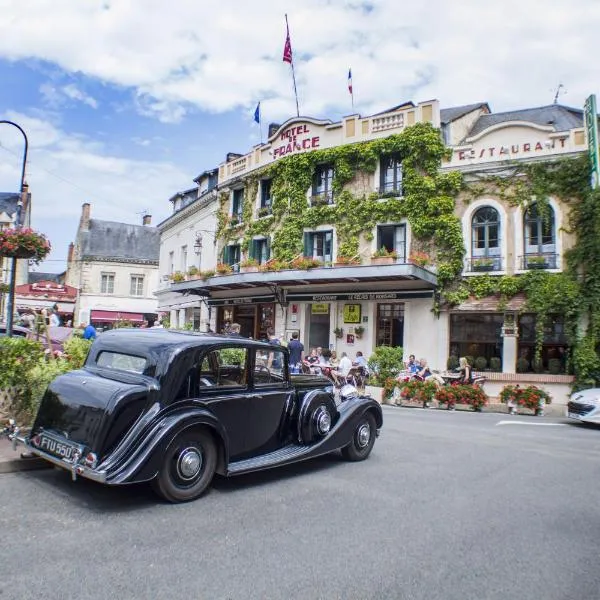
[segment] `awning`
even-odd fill
[[[114,311],[92,310],[90,318],[91,322],[105,322],[128,321],[135,323],[141,323],[145,320],[143,314],[138,313]]]

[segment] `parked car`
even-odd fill
[[[566,411],[567,417],[580,421],[590,423],[600,424],[600,388],[591,388],[572,393],[569,403],[568,401]]]
[[[192,500],[203,494],[215,474],[231,476],[297,462],[339,450],[348,461],[359,461],[368,458],[383,422],[381,406],[372,398],[360,397],[353,386],[344,387],[337,407],[330,379],[314,375],[289,375],[289,352],[282,346],[237,337],[169,331],[162,329],[123,329],[106,332],[94,341],[83,368],[55,378],[45,394],[28,438],[15,437],[26,444],[33,453],[70,472],[109,485],[150,481],[159,495],[172,503]]]

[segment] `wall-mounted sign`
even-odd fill
[[[273,148],[273,157],[276,159],[291,153],[299,152],[318,148],[320,144],[320,137],[312,135],[308,124],[303,124],[290,127],[283,131],[273,143],[274,145],[278,143],[281,144]]]
[[[385,292],[353,293],[319,294],[297,294],[291,293],[287,295],[287,300],[297,302],[301,301],[310,302],[331,302],[341,300],[355,301],[386,300],[401,300],[413,298],[433,298],[433,290],[407,290],[400,292]]]
[[[244,297],[237,298],[219,299],[210,299],[206,301],[209,306],[222,306],[235,305],[250,304],[271,303],[275,301],[275,297],[272,295],[268,296]]]
[[[491,146],[466,150],[457,150],[453,151],[453,158],[456,157],[461,161],[469,159],[473,159],[496,158],[500,160],[505,160],[511,158],[515,158],[520,155],[529,155],[538,153],[545,150],[564,149],[566,138],[559,138],[550,140],[522,143],[510,144],[506,144],[498,146]]]
[[[355,337],[354,334],[347,334],[346,339],[346,344],[349,345],[354,345],[355,341]]]
[[[312,304],[311,305],[311,313],[314,314],[329,314],[329,304],[327,303],[314,303]]]
[[[361,322],[361,304],[345,304],[343,310],[343,319],[344,323],[348,323],[355,324]]]

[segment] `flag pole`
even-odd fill
[[[299,107],[297,89],[295,75],[293,56],[292,53],[290,62],[291,66],[293,81],[293,85],[294,89],[296,106],[297,112],[297,117],[299,117]],[[289,40],[289,26],[287,12],[285,15],[287,35],[287,40]]]

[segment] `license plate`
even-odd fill
[[[73,458],[75,451],[79,449],[78,445],[62,440],[60,440],[43,433],[39,435],[39,440],[37,446],[39,450],[46,452],[55,456],[69,460]]]
[[[580,419],[581,419],[581,415],[577,414],[578,413],[569,412],[568,415],[569,418]]]

